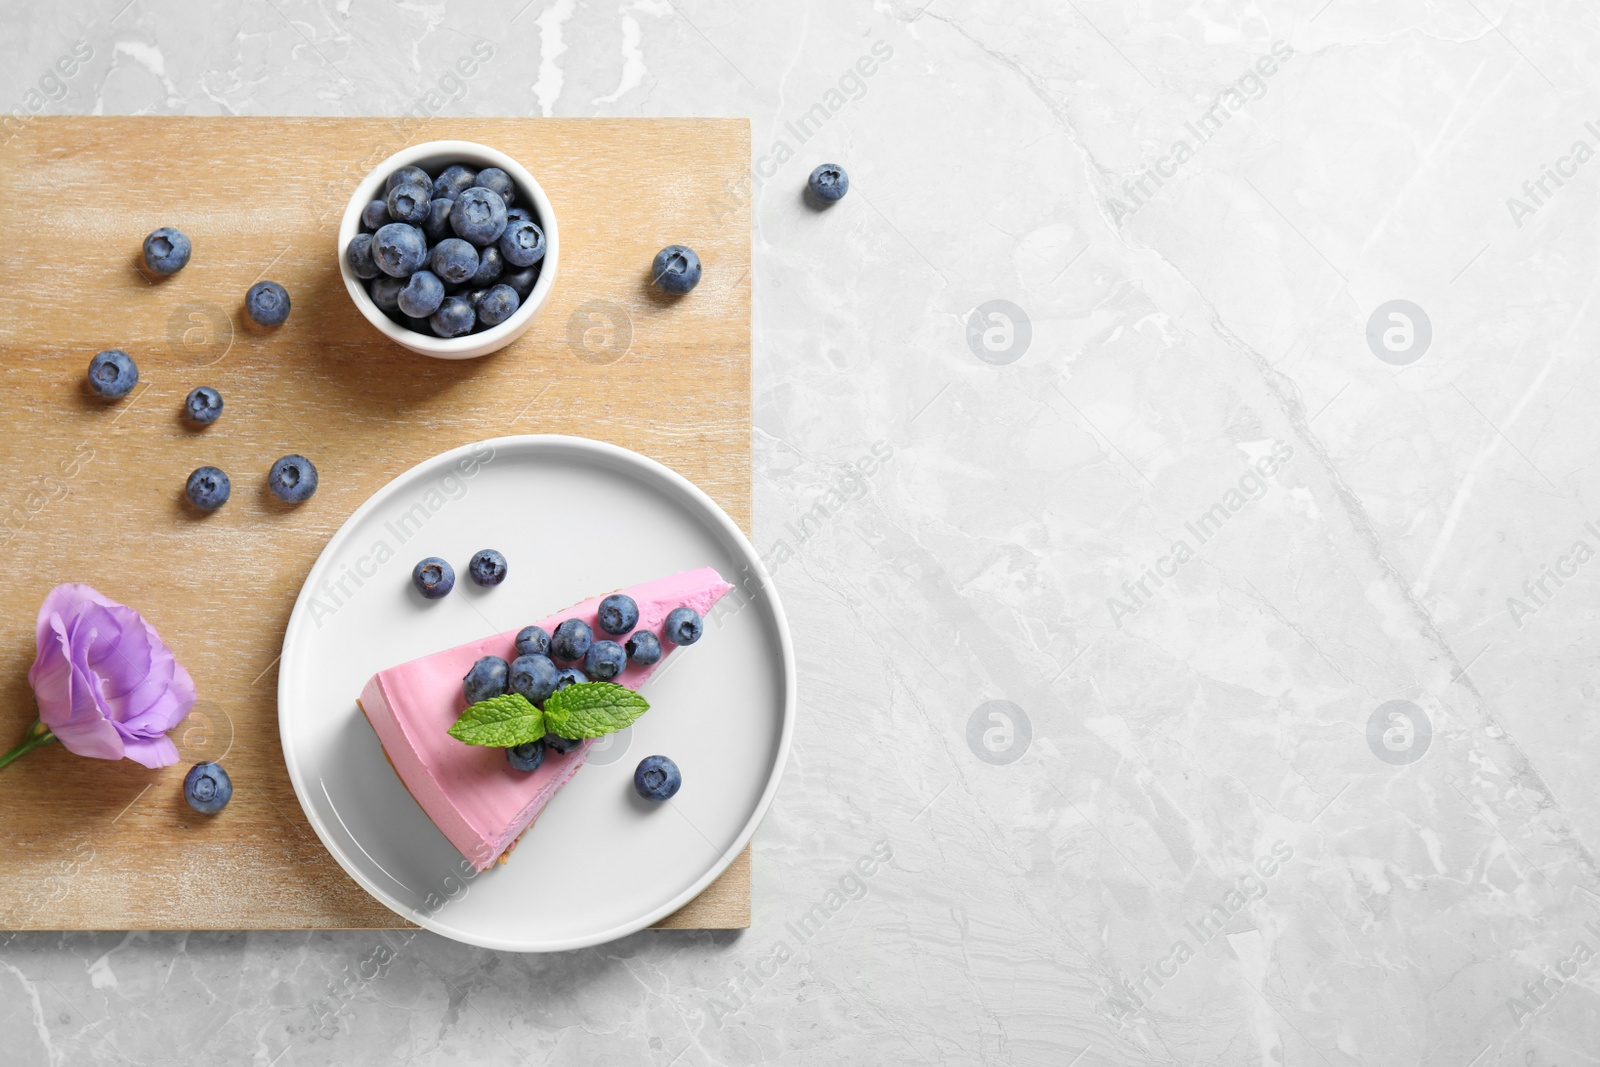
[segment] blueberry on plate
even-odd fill
[[[627,654],[634,663],[643,666],[648,666],[660,661],[662,654],[661,646],[655,634],[647,630],[641,630],[630,636],[624,646]]]
[[[435,245],[430,254],[430,265],[434,273],[447,283],[462,284],[469,282],[475,275],[479,266],[479,252],[473,244],[459,238],[449,237]]]
[[[505,580],[508,571],[506,558],[499,551],[491,549],[483,549],[474,554],[469,561],[469,575],[476,584],[486,587],[496,586]]]
[[[546,251],[545,237],[539,226],[528,220],[509,221],[499,237],[498,247],[507,262],[518,267],[526,267],[542,260]]]
[[[521,300],[526,300],[536,284],[540,271],[539,264],[506,274],[500,279],[503,283],[509,285],[516,293]]]
[[[505,694],[509,687],[510,667],[503,658],[490,655],[479,658],[463,678],[463,692],[466,702],[470,705]]]
[[[391,222],[386,200],[382,199],[375,199],[367,204],[361,214],[361,226],[369,231],[374,231]]]
[[[427,172],[416,166],[405,166],[398,169],[387,177],[385,183],[385,194],[402,185],[411,184],[420,184],[431,188],[434,180]]]
[[[643,799],[660,802],[668,800],[678,792],[682,783],[681,773],[674,761],[664,755],[652,755],[644,758],[637,767],[634,776],[634,785],[637,792]]]
[[[407,283],[407,279],[394,277],[384,274],[371,281],[368,291],[375,305],[385,312],[398,312],[398,296]]]
[[[535,654],[549,655],[551,636],[542,628],[531,624],[523,629],[516,635],[515,646],[518,656]]]
[[[602,599],[597,612],[599,627],[608,634],[619,635],[629,632],[638,624],[639,613],[636,601],[632,597],[622,593],[614,593]]]
[[[513,221],[522,220],[533,221],[533,217],[531,212],[526,207],[508,207],[507,214],[508,225]]]
[[[419,226],[429,218],[431,210],[431,195],[430,188],[419,183],[409,183],[396,186],[387,193],[386,202],[389,215],[395,222],[406,223]]]
[[[192,390],[188,395],[185,402],[185,411],[188,418],[197,425],[208,425],[216,421],[223,409],[223,399],[217,390],[209,386],[200,386]]]
[[[190,259],[191,243],[185,234],[173,227],[161,227],[149,234],[143,244],[143,258],[147,267],[158,274],[171,275],[182,269]]]
[[[208,511],[221,507],[228,500],[231,493],[231,485],[230,480],[225,472],[215,466],[203,466],[194,470],[188,477],[185,490],[187,498],[195,507]]]
[[[426,599],[438,599],[447,595],[453,587],[455,579],[454,570],[448,562],[438,557],[427,557],[417,563],[414,568],[412,576],[413,584]]]
[[[255,322],[263,326],[274,327],[281,325],[290,314],[290,296],[280,284],[270,281],[261,281],[253,285],[246,294],[245,303],[248,314]]]
[[[588,624],[578,619],[568,619],[559,624],[552,635],[551,654],[555,659],[571,662],[583,659],[593,641],[592,631]]]
[[[849,191],[849,177],[842,167],[833,163],[824,163],[813,170],[808,179],[807,187],[809,194],[822,204],[830,204],[839,200]]]
[[[663,629],[663,635],[666,639],[679,646],[691,645],[701,638],[703,631],[703,619],[698,613],[687,607],[679,607],[668,613]]]
[[[421,227],[428,242],[434,244],[450,237],[452,232],[448,222],[448,217],[453,204],[452,200],[436,196],[431,202],[428,216]]]
[[[477,184],[477,173],[470,168],[458,164],[447,167],[433,182],[432,197],[454,200],[462,193]]]
[[[575,749],[582,743],[582,739],[570,739],[561,737],[553,733],[547,733],[542,742],[550,749],[558,753],[563,754],[570,752]]]
[[[88,386],[100,396],[109,399],[119,399],[127,395],[137,384],[139,373],[136,365],[125,351],[113,349],[98,352],[91,360],[87,374]]]
[[[371,234],[363,233],[356,235],[347,246],[346,263],[357,277],[367,281],[376,278],[382,273],[373,256],[373,239]]]
[[[542,705],[556,689],[559,682],[560,671],[548,656],[536,652],[519,656],[511,664],[508,684],[511,691],[519,694],[535,705]]]
[[[298,504],[310,498],[317,491],[319,479],[318,472],[310,460],[299,454],[289,454],[278,459],[269,470],[268,486],[277,497],[287,503]]]
[[[456,235],[480,247],[488,245],[498,240],[506,225],[506,209],[504,200],[495,191],[479,186],[475,186],[460,194],[450,215],[450,224]]]
[[[505,205],[509,208],[516,200],[516,188],[511,178],[503,169],[491,167],[478,171],[476,185],[493,191],[500,196]]]
[[[585,669],[590,678],[597,681],[611,681],[627,667],[627,656],[622,646],[613,640],[597,640],[590,646],[585,658]]]
[[[519,771],[530,772],[537,770],[543,763],[546,751],[545,744],[541,741],[534,741],[505,749],[507,758],[512,768]]]
[[[478,266],[469,284],[475,289],[484,290],[498,282],[504,270],[505,262],[497,246],[491,245],[478,251]]]
[[[186,774],[183,784],[184,798],[194,810],[203,814],[216,814],[229,803],[233,791],[230,777],[220,764],[206,761],[197,763]]]
[[[446,338],[459,336],[470,332],[476,321],[476,313],[473,307],[463,296],[447,296],[436,312],[427,320],[427,324],[435,335]]]
[[[701,280],[702,268],[698,255],[690,248],[680,245],[671,245],[661,250],[656,256],[652,265],[652,278],[655,284],[666,293],[680,295],[690,292]]]
[[[412,274],[397,298],[399,310],[404,314],[417,318],[426,318],[438,310],[446,297],[444,285],[440,278],[428,270],[419,270]]]
[[[392,222],[378,229],[374,236],[372,248],[375,261],[381,270],[392,277],[402,278],[407,277],[422,267],[427,255],[427,246],[423,232],[416,227],[405,223]]]
[[[475,304],[478,321],[489,327],[498,325],[512,316],[520,305],[520,300],[515,290],[508,284],[496,284],[487,290]]]

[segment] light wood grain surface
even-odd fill
[[[621,444],[668,464],[705,489],[748,531],[750,510],[750,309],[749,124],[744,120],[508,120],[39,118],[0,155],[0,191],[28,211],[10,227],[0,267],[0,347],[6,378],[0,400],[0,540],[7,565],[0,625],[0,749],[10,747],[36,715],[25,673],[34,656],[34,614],[46,591],[61,581],[84,581],[143,612],[197,679],[201,702],[175,734],[186,759],[163,770],[77,757],[53,744],[0,771],[0,926],[9,929],[355,928],[405,925],[343,873],[307,826],[284,769],[277,727],[275,663],[295,594],[324,542],[366,497],[413,463],[466,442],[511,433],[563,432]],[[476,361],[434,361],[385,342],[352,307],[336,270],[335,230],[351,188],[371,168],[405,145],[441,138],[473,139],[506,150],[540,179],[559,216],[562,255],[558,280],[544,316],[512,347]],[[749,850],[714,885],[662,926],[724,929],[749,925]],[[180,793],[188,763],[225,752],[237,795],[215,819],[191,813]],[[678,241],[700,252],[706,277],[690,298],[671,303],[647,287],[653,252]],[[83,373],[94,351],[124,347],[142,370],[134,396],[109,406],[86,395]],[[278,507],[263,487],[267,466],[289,451],[309,455],[322,473],[319,493],[300,508]],[[176,225],[193,239],[193,260],[178,276],[156,282],[141,273],[141,239],[158,225]],[[244,291],[262,277],[285,284],[294,304],[288,323],[272,332],[251,326],[240,311]],[[181,499],[187,472],[208,462],[231,472],[233,500],[201,519]],[[225,415],[199,432],[181,420],[183,396],[202,383],[225,394]]]

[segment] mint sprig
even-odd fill
[[[649,710],[649,703],[636,692],[624,686],[608,682],[584,682],[570,685],[553,693],[543,705],[546,731],[568,739],[581,739],[597,737],[624,729]]]
[[[472,704],[448,730],[449,735],[467,744],[496,747],[511,747],[542,739],[547,732],[545,713],[520,694],[509,693]]]

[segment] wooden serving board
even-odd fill
[[[185,759],[164,769],[78,757],[52,744],[0,770],[0,927],[7,929],[389,928],[404,924],[343,873],[308,826],[287,777],[278,736],[275,665],[295,595],[325,541],[366,497],[410,465],[462,443],[513,433],[567,433],[621,444],[676,468],[750,529],[750,133],[746,120],[36,118],[0,150],[0,196],[25,208],[0,259],[0,414],[0,534],[6,577],[0,624],[0,752],[17,742],[37,713],[25,674],[34,657],[36,607],[57,582],[83,581],[144,613],[197,680],[201,700],[174,734]],[[538,177],[558,213],[561,261],[552,297],[540,320],[510,349],[474,361],[435,361],[387,343],[354,309],[337,272],[335,233],[351,189],[373,167],[404,146],[433,139],[469,139],[502,148]],[[718,881],[662,926],[727,929],[749,925],[749,850]],[[690,298],[671,303],[651,293],[648,267],[657,249],[681,241],[700,252],[706,275]],[[181,797],[188,764],[223,754],[237,792],[218,817],[195,815]],[[123,347],[142,371],[135,394],[113,405],[88,396],[83,377],[94,351]],[[316,497],[296,509],[276,505],[263,486],[271,461],[293,451],[312,457],[322,477]],[[191,264],[169,280],[144,276],[141,240],[161,224],[182,228],[194,243]],[[199,518],[181,498],[187,472],[208,462],[231,472],[234,495],[222,510]],[[240,310],[246,288],[266,277],[290,290],[293,314],[275,332],[253,327]],[[201,432],[180,417],[187,391],[207,383],[225,395],[224,417]]]

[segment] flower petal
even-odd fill
[[[163,734],[152,738],[140,738],[125,741],[125,756],[149,768],[163,767],[178,762],[179,753],[174,743]]]
[[[100,709],[95,680],[85,667],[71,657],[65,625],[58,614],[50,620],[52,638],[56,647],[55,654],[42,654],[28,674],[34,687],[42,721],[68,750],[80,755],[109,759],[123,758],[124,743],[115,726],[106,719]]]

